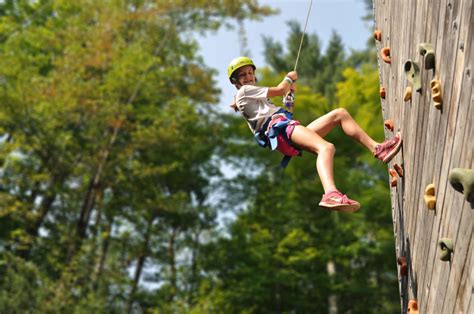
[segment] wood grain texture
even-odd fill
[[[463,195],[452,188],[448,181],[449,172],[454,168],[474,168],[473,155],[474,131],[473,127],[474,103],[473,89],[474,61],[474,9],[472,0],[405,0],[401,1],[387,0],[374,0],[374,28],[382,31],[382,40],[376,43],[377,48],[380,83],[387,91],[386,99],[381,100],[383,120],[392,119],[395,125],[394,132],[401,131],[404,142],[401,151],[391,162],[389,168],[395,163],[403,165],[405,174],[396,187],[391,189],[392,212],[397,256],[406,256],[408,265],[408,277],[399,279],[402,313],[406,313],[408,300],[413,298],[417,299],[421,313],[474,313],[473,288],[473,228],[474,210],[465,200]],[[403,96],[406,87],[410,85],[404,74],[404,65],[407,59],[419,63],[422,85],[421,93],[413,91],[412,99],[404,103]],[[435,53],[436,68],[429,70],[424,70],[424,57],[418,52],[419,43],[432,43]],[[451,238],[454,243],[454,253],[449,263],[439,260],[438,244],[439,238]],[[430,82],[434,79],[440,80],[443,99],[443,110],[436,109],[433,104]],[[436,210],[428,210],[423,197],[425,187],[431,183],[435,184],[437,201]],[[391,47],[391,64],[384,63],[380,57],[380,50],[384,47]],[[389,137],[394,134],[386,129],[385,137]]]

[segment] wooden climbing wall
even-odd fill
[[[447,180],[452,168],[474,169],[473,158],[474,135],[473,130],[474,102],[473,93],[474,58],[474,15],[473,0],[373,0],[375,30],[381,30],[381,40],[376,42],[379,57],[380,83],[386,90],[386,98],[381,100],[384,121],[393,118],[395,130],[401,132],[404,140],[402,150],[389,164],[390,169],[396,163],[404,167],[404,177],[398,178],[397,187],[391,187],[392,210],[397,257],[406,257],[408,276],[401,276],[398,264],[402,313],[407,313],[409,300],[416,299],[420,313],[474,313],[473,282],[473,228],[474,210],[461,193],[454,190]],[[404,101],[405,88],[412,85],[405,77],[405,63],[408,59],[419,63],[422,89],[421,93],[413,91],[412,100]],[[424,68],[424,57],[419,52],[419,43],[431,43],[434,49],[436,66],[429,71]],[[442,238],[452,238],[454,245],[454,251],[449,262],[439,260],[438,241]],[[443,102],[441,110],[435,109],[429,82],[437,78],[441,84]],[[432,182],[435,187],[436,205],[435,210],[429,210],[424,200],[425,187]],[[383,47],[390,47],[391,65],[383,61],[380,53]],[[386,137],[392,136],[392,132],[386,129]]]

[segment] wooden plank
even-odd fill
[[[418,44],[422,42],[426,42],[433,31],[436,35],[437,29],[437,24],[439,12],[430,10],[430,4],[426,0],[418,4],[420,10],[427,13],[416,17],[417,24],[414,29],[417,35],[410,44],[411,48],[411,59],[419,64],[422,80],[422,93],[418,94],[418,105],[422,111],[420,116],[418,118],[417,125],[420,130],[419,136],[421,137],[420,145],[425,148],[431,120],[429,116],[429,112],[426,105],[427,83],[425,79],[427,72],[423,68],[423,61],[418,51]],[[428,151],[426,149],[421,149],[418,156],[420,160],[414,162],[417,167],[417,171],[415,185],[410,190],[412,193],[411,198],[412,202],[421,202],[419,206],[413,206],[412,222],[413,222],[410,232],[412,236],[417,241],[414,241],[413,249],[417,257],[416,262],[416,269],[420,269],[420,264],[424,262],[424,255],[422,251],[424,248],[424,238],[426,234],[426,230],[431,224],[432,215],[426,210],[421,196],[425,186],[421,183],[422,173],[427,171],[417,165],[424,164],[424,157]],[[417,286],[420,287],[424,280],[424,273],[418,274],[418,281]],[[423,122],[422,127],[419,128],[420,120]],[[422,25],[426,25],[424,31]],[[417,295],[418,299],[420,299],[420,295]]]
[[[437,191],[436,191],[439,207],[439,218],[435,220],[431,234],[431,238],[426,242],[430,243],[427,256],[426,273],[429,276],[430,288],[425,301],[427,305],[426,312],[433,311],[437,306],[441,306],[446,293],[446,285],[443,284],[449,276],[449,272],[443,264],[438,262],[437,255],[437,242],[442,237],[448,237],[453,238],[450,228],[450,224],[452,215],[450,206],[446,206],[452,203],[449,198],[445,200],[445,195],[447,179],[452,151],[452,147],[445,144],[448,142],[452,143],[454,134],[447,132],[449,123],[453,124],[456,122],[458,107],[459,86],[460,77],[455,75],[456,65],[456,61],[464,63],[464,59],[460,60],[456,57],[458,51],[457,46],[459,35],[458,27],[453,27],[454,23],[459,23],[459,16],[461,12],[461,1],[452,2],[448,2],[447,11],[448,18],[446,18],[443,33],[444,42],[442,48],[444,55],[442,59],[439,78],[443,86],[444,98],[445,105],[442,114],[440,114],[437,136],[434,140],[438,152],[433,156],[435,168],[433,174],[433,179],[436,183]]]
[[[423,113],[419,118],[423,120],[423,125],[422,132],[416,135],[420,137],[417,144],[421,147],[415,161],[416,173],[415,175],[417,179],[416,184],[412,189],[411,206],[414,210],[412,221],[418,226],[410,231],[417,240],[413,249],[417,257],[417,261],[415,267],[419,272],[418,279],[418,301],[421,308],[425,303],[426,283],[429,279],[424,271],[419,270],[426,268],[426,252],[429,248],[426,245],[426,238],[431,232],[432,225],[435,218],[435,212],[428,210],[424,202],[423,197],[424,190],[427,185],[432,182],[431,175],[435,168],[432,155],[433,151],[431,144],[434,138],[436,138],[435,134],[439,125],[439,114],[430,108],[430,100],[428,90],[429,83],[424,80],[422,86],[423,89],[418,101]],[[439,17],[435,20],[443,25],[445,17],[445,10],[439,9],[432,14]],[[439,32],[439,29],[444,27],[437,24],[431,27],[435,38]],[[419,43],[427,41],[426,38],[416,40],[413,45],[417,47]],[[443,41],[436,41],[436,45],[441,45]],[[444,1],[439,4],[442,9]],[[420,71],[425,72],[425,70]]]
[[[472,269],[472,259],[473,239],[472,234],[474,211],[470,209],[470,205],[464,200],[464,196],[452,189],[450,191],[453,195],[453,199],[457,201],[452,207],[462,212],[462,218],[451,225],[457,228],[457,233],[454,239],[455,243],[452,268],[446,291],[448,291],[447,296],[442,306],[442,313],[472,313],[473,308],[469,310],[466,305],[472,297],[472,280],[469,280]],[[458,145],[455,143],[455,148],[462,147],[460,162],[454,166],[456,167],[470,168],[472,165],[472,145]],[[472,123],[470,126],[463,129],[464,135],[462,144],[469,143],[468,140],[472,138]],[[473,115],[472,105],[467,113]],[[466,123],[466,121],[458,121],[461,123]],[[469,165],[468,160],[471,160]]]
[[[464,200],[464,196],[457,192],[452,191],[456,198],[460,200],[463,204],[462,210],[463,216],[460,223],[460,227],[457,236],[457,247],[460,247],[461,252],[456,253],[462,259],[463,249],[467,248],[464,265],[455,265],[457,269],[461,272],[459,282],[457,282],[458,277],[451,279],[453,289],[456,288],[456,283],[458,283],[457,290],[450,294],[450,299],[453,295],[456,298],[454,302],[450,300],[442,307],[448,311],[453,308],[453,313],[474,313],[474,305],[469,306],[471,303],[473,291],[472,262],[472,253],[474,244],[473,231],[474,212],[468,203]],[[474,96],[471,90],[470,104],[466,113],[468,123],[464,133],[464,144],[468,144],[462,146],[461,159],[459,164],[455,164],[454,167],[470,168],[474,168],[472,140],[474,134],[474,130],[472,126],[474,110]],[[472,79],[466,77],[465,84],[469,83],[472,89]],[[470,56],[474,54],[472,50]],[[471,62],[472,58],[468,60]]]
[[[465,56],[472,52],[472,40],[468,37],[472,11],[472,2],[468,2],[464,1],[461,10],[461,15],[459,19],[459,42],[469,42],[465,49],[459,49],[459,45],[456,46],[457,52],[455,75],[453,82],[453,91],[458,97],[452,99],[452,102],[459,103],[459,107],[456,119],[449,122],[448,133],[456,132],[452,147],[452,154],[446,163],[450,165],[443,170],[441,179],[447,181],[447,177],[451,169],[463,164],[462,160],[472,149],[471,145],[466,145],[469,141],[469,123],[470,117],[468,113],[472,91],[472,81],[465,75],[464,70],[468,60],[465,60]],[[469,247],[471,245],[472,230],[472,220],[467,219],[471,216],[470,210],[462,197],[459,196],[446,181],[446,200],[452,202],[450,218],[446,223],[448,224],[445,233],[450,234],[455,234],[454,238],[455,244],[456,255],[447,281],[446,290],[440,289],[437,294],[434,308],[439,309],[443,309],[442,313],[453,313],[455,306],[455,301],[459,295],[463,295],[463,288],[460,292],[460,286],[467,284],[462,282],[463,273],[465,281],[467,277],[465,269],[469,256]],[[442,302],[437,298],[444,292],[446,296]],[[459,293],[447,293],[452,291],[459,291]],[[449,143],[449,137],[446,137],[446,143]],[[440,277],[440,282],[444,279]],[[465,164],[463,167],[469,166]],[[471,236],[466,237],[466,234]]]
[[[393,2],[392,15],[392,29],[401,31],[394,32],[396,36],[393,40],[394,49],[397,53],[394,56],[393,70],[391,74],[390,89],[390,115],[385,118],[392,118],[396,123],[397,128],[404,134],[407,134],[405,127],[409,122],[411,114],[405,115],[405,105],[403,102],[403,94],[406,83],[403,71],[403,65],[409,54],[411,47],[405,43],[411,42],[414,35],[413,28],[414,30],[418,8],[415,1],[410,1],[410,5],[413,9],[408,11],[404,10],[404,3],[397,2]],[[400,234],[397,240],[396,244],[399,249],[399,254],[408,257],[408,263],[411,259],[408,249],[408,235],[405,231],[409,229],[405,224],[406,219],[404,206],[406,197],[405,192],[405,180],[403,179],[398,187],[391,192],[392,204],[398,209],[399,231]],[[399,282],[403,291],[402,300],[402,310],[406,311],[408,299],[416,295],[416,286],[412,285],[413,281],[408,281],[404,278]],[[405,160],[405,152],[403,146],[401,151],[390,164],[396,162],[400,164]]]
[[[404,126],[401,133],[404,134],[404,143],[402,153],[400,158],[403,158],[406,172],[404,182],[408,182],[408,188],[404,187],[402,208],[405,214],[404,221],[406,221],[405,230],[405,242],[409,244],[406,249],[406,253],[411,269],[408,286],[409,286],[409,298],[417,298],[417,289],[418,274],[414,271],[416,268],[416,256],[411,248],[417,244],[417,239],[413,235],[413,231],[416,226],[413,222],[413,215],[416,215],[416,211],[409,207],[412,188],[417,183],[417,175],[412,174],[417,161],[409,157],[415,155],[411,152],[418,147],[423,147],[415,140],[423,139],[413,134],[422,132],[423,126],[420,127],[420,121],[424,124],[424,119],[419,116],[424,114],[423,108],[418,106],[419,94],[414,92],[412,101],[408,104],[404,104],[402,100],[405,86],[409,85],[403,73],[403,65],[407,59],[414,59],[413,54],[413,46],[414,36],[419,32],[415,31],[418,26],[417,22],[419,14],[425,11],[415,2],[411,2],[409,6],[410,10],[405,10],[403,5],[399,7],[397,11],[403,13],[409,20],[402,20],[402,24],[407,26],[406,30],[403,34],[405,37],[400,41],[400,45],[405,47],[404,54],[400,56],[400,60],[398,80],[401,83],[395,88],[400,95],[399,108],[402,109],[398,119],[404,118]],[[403,309],[405,312],[408,298],[404,300]],[[410,137],[406,136],[410,133]],[[405,246],[405,243],[400,244]]]
[[[472,303],[473,295],[473,285],[474,281],[473,274],[473,257],[474,245],[473,232],[474,210],[471,209],[469,204],[465,201],[463,196],[458,193],[453,191],[456,195],[456,197],[463,200],[463,216],[458,234],[458,241],[461,248],[467,247],[466,260],[464,267],[461,271],[462,273],[458,288],[455,294],[456,300],[455,300],[453,313],[474,313],[474,304]],[[470,104],[466,113],[468,123],[465,129],[464,142],[462,153],[460,163],[453,166],[457,167],[474,169],[473,150],[472,139],[474,135],[473,121],[474,109],[474,98],[472,86],[472,77],[465,74],[465,79],[464,83],[471,85],[471,95]],[[468,61],[471,66],[474,55],[474,50],[470,49]],[[444,308],[452,305],[449,302]],[[471,23],[474,21],[471,15]],[[455,281],[457,277],[452,280]]]

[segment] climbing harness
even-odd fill
[[[294,69],[294,71],[296,71],[302,46],[307,26],[312,5],[312,0],[310,0],[310,3],[306,18],[304,29],[301,38],[298,50],[295,64]],[[283,103],[288,110],[289,111],[293,113],[295,96],[293,91],[290,91],[282,100]]]
[[[272,150],[279,150],[284,156],[280,164],[282,168],[286,168],[292,156],[301,156],[301,150],[294,146],[294,145],[290,139],[295,126],[300,124],[300,122],[292,119],[293,118],[292,113],[280,108],[271,118],[270,117],[261,129],[255,133],[255,139],[261,147],[268,147]]]

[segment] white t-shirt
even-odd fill
[[[255,134],[263,125],[267,119],[277,112],[281,108],[271,103],[267,97],[268,87],[261,87],[250,85],[243,85],[237,92],[234,98],[235,103],[239,111],[246,120],[251,131]]]

